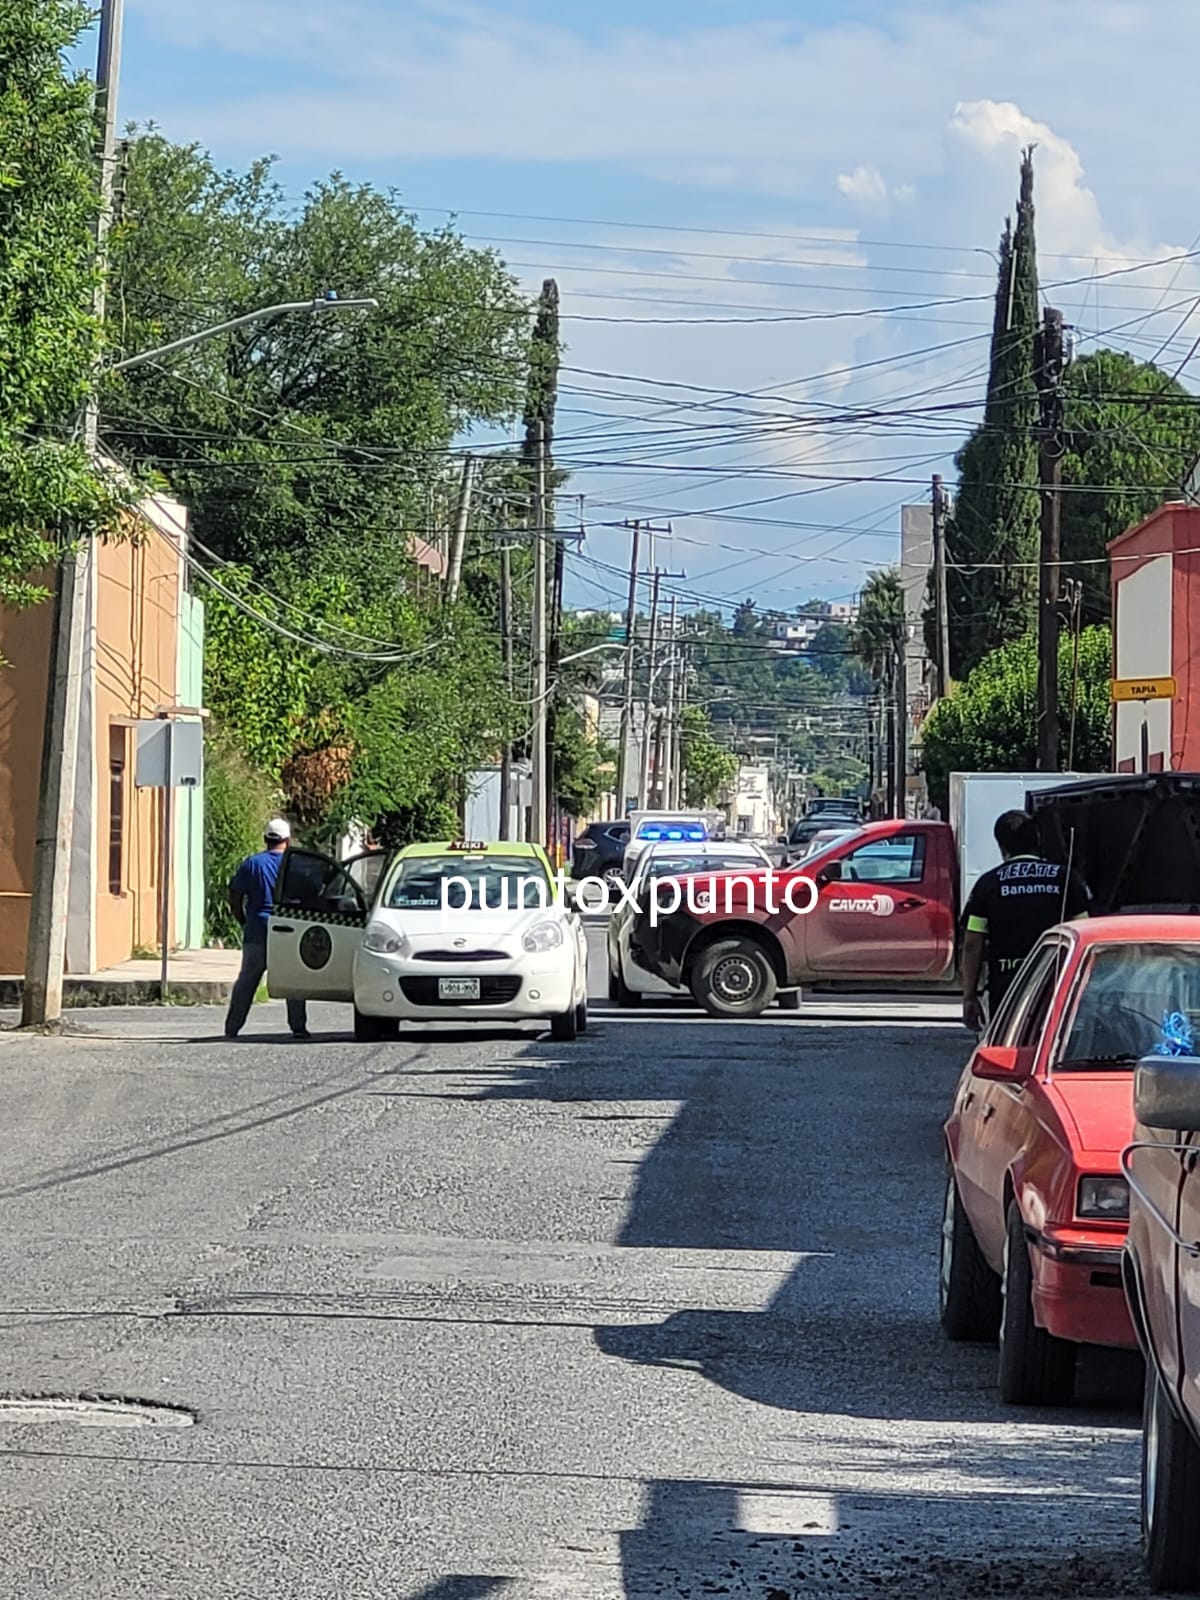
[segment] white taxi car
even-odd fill
[[[630,936],[636,915],[635,908],[650,900],[656,879],[706,874],[739,869],[756,870],[773,865],[765,850],[751,842],[702,840],[681,842],[669,841],[650,843],[638,859],[630,883],[610,916],[607,933],[608,985],[609,1000],[624,1008],[639,1004],[643,995],[682,997],[689,991],[669,984],[640,967],[631,959]]]
[[[357,1039],[394,1037],[403,1021],[548,1020],[554,1039],[573,1040],[587,1025],[587,946],[581,918],[557,896],[549,861],[540,847],[521,843],[444,842],[409,845],[388,862],[379,852],[340,863],[308,850],[290,849],[282,862],[268,933],[268,993],[273,997],[352,1001]]]

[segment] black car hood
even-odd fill
[[[1200,912],[1200,774],[1162,773],[1121,775],[1075,782],[1027,794],[1026,807],[1038,825],[1041,853],[1049,859],[1067,862],[1082,876],[1093,896],[1093,915],[1141,911]]]

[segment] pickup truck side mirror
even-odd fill
[[[1134,1080],[1134,1107],[1137,1122],[1150,1129],[1172,1132],[1200,1128],[1200,1059],[1193,1057],[1147,1056],[1137,1064]]]
[[[976,1050],[971,1069],[973,1077],[990,1081],[1023,1082],[1032,1076],[1036,1052],[1031,1048],[995,1045],[982,1045]]]

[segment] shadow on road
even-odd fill
[[[571,1051],[538,1049],[492,1073],[473,1074],[465,1092],[484,1098],[526,1098],[580,1104],[580,1119],[668,1112],[670,1123],[638,1163],[617,1240],[630,1247],[780,1253],[794,1258],[753,1310],[704,1304],[649,1321],[596,1327],[597,1347],[616,1361],[689,1371],[762,1407],[772,1464],[792,1481],[779,1489],[664,1480],[647,1485],[646,1521],[621,1539],[625,1597],[730,1594],[777,1600],[822,1593],[962,1596],[1115,1597],[1141,1594],[1136,1522],[1138,1359],[1123,1353],[1084,1354],[1078,1404],[1065,1411],[1022,1411],[999,1405],[994,1348],[947,1345],[936,1314],[943,1157],[941,1128],[967,1048],[960,1033],[923,1027],[797,1025],[792,1020],[670,1029],[625,1018]],[[830,1483],[866,1484],[862,1491],[830,1493]]]

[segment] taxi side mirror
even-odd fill
[[[971,1067],[972,1076],[989,1081],[1018,1082],[1025,1081],[1032,1076],[1036,1052],[1032,1048],[996,1045],[981,1045],[976,1050]]]

